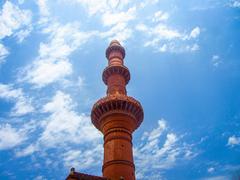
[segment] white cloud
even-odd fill
[[[45,177],[40,175],[40,176],[35,177],[34,180],[47,180],[47,178],[45,178]]]
[[[233,135],[234,136],[232,136],[228,138],[228,142],[227,145],[232,146],[232,147],[236,145],[240,145],[240,137],[237,137]]]
[[[23,28],[29,28],[27,27],[31,24],[31,20],[32,14],[31,16],[31,11],[27,10],[22,10],[18,7],[10,2],[11,1],[6,1],[1,12],[0,13],[0,39],[4,38],[4,37],[12,35],[16,30]]]
[[[112,27],[104,32],[100,32],[98,35],[102,38],[106,38],[110,41],[113,39],[118,39],[122,44],[128,39],[132,36],[132,32],[133,32],[132,28],[129,26],[129,22],[135,19],[136,17],[136,7],[132,7],[127,10],[128,11],[114,12],[108,11],[102,14],[102,22],[104,26],[108,26]]]
[[[29,138],[31,133],[33,133],[38,125],[38,124],[39,123],[32,120],[31,121],[25,122],[21,122],[21,126],[16,125],[15,127],[12,125],[8,123],[4,124],[0,124],[0,150],[15,148],[16,147],[25,144]],[[27,148],[26,149],[23,153],[27,154],[30,150],[31,152],[31,147]],[[20,152],[19,154],[18,155],[18,150],[16,148],[16,153],[17,155],[21,156]]]
[[[46,60],[47,61],[42,60],[38,60],[40,61],[37,61],[30,67],[26,69],[27,74],[23,80],[25,80],[31,83],[36,85],[36,87],[40,88],[45,86],[56,81],[60,81],[61,80],[66,76],[71,74],[72,72],[72,67],[71,63],[65,60],[58,60],[53,62]]]
[[[67,76],[72,75],[72,64],[70,63],[69,56],[82,45],[88,41],[97,32],[84,32],[80,31],[80,27],[78,23],[69,23],[62,25],[52,18],[50,16],[50,12],[48,8],[48,0],[38,0],[37,4],[39,8],[40,16],[39,24],[44,24],[44,26],[40,26],[43,34],[48,36],[46,42],[41,42],[39,48],[38,55],[33,62],[33,63],[20,70],[18,77],[18,82],[27,82],[34,85],[34,88],[41,88],[53,83],[58,82],[65,82]],[[29,33],[26,31],[19,33],[23,35]],[[20,42],[23,39],[19,39]]]
[[[228,165],[224,165],[223,170],[226,171],[231,172],[238,171],[240,169],[240,165],[234,164],[236,165],[226,164]]]
[[[129,22],[131,20],[135,19],[136,13],[136,7],[131,7],[133,8],[130,8],[125,12],[112,13],[109,11],[103,14],[102,17],[102,21],[104,26],[109,26],[121,23]]]
[[[53,60],[58,59],[63,59],[68,57],[72,52],[78,48],[88,40],[90,36],[91,36],[95,33],[93,32],[88,33],[82,32],[80,31],[79,24],[77,23],[70,23],[63,25],[57,23],[51,24],[42,30],[44,34],[49,34],[49,37],[48,42],[40,44],[39,55],[40,58],[43,59],[52,58]]]
[[[71,1],[67,0],[58,0],[61,2],[74,4],[77,3],[83,6],[86,10],[89,15],[89,18],[93,18],[96,17],[101,20],[104,30],[103,32],[96,31],[96,35],[101,38],[105,38],[109,41],[113,39],[117,39],[123,43],[127,40],[131,38],[135,33],[133,28],[135,23],[134,21],[138,16],[141,12],[140,10],[144,8],[148,4],[153,5],[159,1],[145,1],[141,3],[137,2],[132,3],[128,0],[119,1],[117,0],[75,0]],[[196,43],[191,42],[191,44],[183,41],[189,41],[197,38],[200,34],[200,28],[196,27],[189,33],[180,32],[179,30],[172,28],[165,24],[163,24],[169,17],[168,12],[164,12],[159,10],[160,11],[155,12],[152,18],[152,22],[157,23],[156,25],[149,27],[143,24],[139,24],[136,29],[148,36],[148,39],[143,44],[147,46],[153,47],[156,51],[165,52],[187,52],[185,51],[193,52],[199,50],[199,45]]]
[[[50,14],[47,2],[49,1],[47,0],[37,0],[37,2],[36,2],[38,6],[39,10],[40,19],[39,20],[39,24],[43,24],[48,22],[50,20],[49,15],[50,17]]]
[[[22,4],[26,1],[24,0],[18,0],[19,5],[20,4]]]
[[[150,132],[148,135],[148,140],[150,141],[154,139],[159,138],[161,134],[162,134],[165,129],[166,131],[166,121],[163,119],[162,119],[158,121],[158,127]]]
[[[201,31],[199,27],[195,27],[191,32],[189,36],[191,38],[197,38],[200,34]]]
[[[43,130],[40,134],[39,138],[33,143],[24,148],[16,150],[16,156],[19,157],[31,155],[37,151],[44,151],[45,149],[54,148],[65,147],[65,146],[69,147],[74,144],[79,144],[83,145],[90,144],[98,145],[101,136],[99,132],[94,128],[89,117],[85,115],[78,115],[72,110],[75,106],[70,96],[60,91],[58,91],[51,101],[44,105],[43,110],[44,113],[50,113],[49,117],[42,121],[40,126]],[[92,151],[96,151],[102,148],[87,150],[83,148],[82,151],[85,151],[86,156],[83,160],[86,164],[80,167],[86,166],[86,169],[90,164],[87,165],[87,154]],[[64,153],[64,162],[67,168],[69,164],[75,165],[76,163],[68,161],[70,157],[69,157],[68,153]],[[69,150],[68,152],[73,151]],[[78,161],[77,159],[74,161]]]
[[[6,1],[3,5],[2,9],[0,12],[0,41],[4,38],[12,35],[16,36],[19,42],[21,42],[30,34],[31,30],[31,18],[32,16],[31,11],[27,10],[23,10],[19,9],[20,8],[9,1]],[[0,42],[0,64],[3,63],[9,52],[6,47],[2,44]]]
[[[32,144],[31,144],[25,148],[21,150],[16,151],[15,155],[17,156],[15,157],[21,157],[29,155],[33,153],[38,150],[39,150],[37,146]]]
[[[169,16],[170,15],[166,12],[158,11],[154,13],[154,17],[152,19],[153,22],[157,22],[164,21],[168,20]]]
[[[50,15],[48,5],[47,4],[48,0],[37,0],[37,4],[39,9],[40,15],[45,16],[49,16]]]
[[[145,24],[141,23],[136,25],[136,29],[139,31],[143,31],[144,32],[148,31],[148,28]]]
[[[197,43],[193,43],[189,40],[195,39],[199,36],[200,32],[200,28],[198,27],[194,28],[189,34],[179,32],[179,31],[173,28],[169,28],[166,24],[160,23],[153,27],[149,27],[144,24],[138,24],[136,27],[137,30],[141,32],[145,33],[148,39],[145,41],[144,46],[147,47],[153,47],[156,51],[161,52],[173,52],[177,53],[186,52],[193,52],[199,50],[199,46]]]
[[[219,55],[213,55],[212,58],[214,60],[218,60],[220,58]]]
[[[49,38],[47,42],[41,44],[40,42],[39,55],[33,63],[21,71],[19,81],[26,81],[30,83],[35,85],[35,87],[40,88],[63,79],[72,73],[72,66],[68,59],[69,55],[77,49],[82,45],[87,42],[87,40],[95,34],[94,32],[87,32],[87,33],[79,31],[79,25],[75,23],[69,23],[65,25],[61,25],[57,23],[50,25],[43,29],[43,33],[49,34]]]
[[[139,3],[140,8],[144,8],[148,5],[153,5],[159,2],[159,0],[143,0],[145,1],[141,1],[140,5]]]
[[[22,90],[23,89],[15,89],[10,85],[0,84],[0,98],[8,100],[11,100],[15,102],[15,106],[12,109],[11,115],[14,116],[19,116],[24,115],[26,114],[34,111],[34,107],[31,104],[31,99],[25,96]]]
[[[0,64],[4,62],[4,59],[8,56],[9,52],[4,45],[0,43]]]
[[[240,1],[238,0],[232,0],[230,4],[230,6],[236,8],[240,8]]]
[[[208,173],[211,173],[215,171],[215,168],[214,167],[210,167],[207,169]]]
[[[215,176],[213,177],[207,177],[200,180],[225,180],[230,178],[227,176]]]
[[[16,32],[15,36],[17,37],[18,43],[24,42],[23,41],[27,36],[29,36],[29,35],[31,32],[33,28],[31,27],[33,26],[29,26],[28,28],[20,30],[21,31]]]
[[[180,141],[181,137],[177,136],[175,133],[167,132],[168,129],[166,125],[166,120],[162,119],[158,121],[158,127],[149,132],[145,132],[141,140],[140,145],[134,148],[135,163],[138,170],[136,173],[138,179],[145,179],[147,175],[147,177],[151,179],[161,179],[162,170],[172,168],[177,162],[177,161],[182,159],[187,160],[191,159],[195,156],[191,150],[191,146],[186,145],[186,143],[181,144]],[[163,145],[159,142],[163,139],[163,134],[166,134],[165,139]]]
[[[191,47],[190,45],[190,51],[196,51],[200,49],[199,45],[195,43],[195,45],[194,43]]]
[[[153,45],[157,43],[161,40],[170,40],[183,37],[182,36],[181,33],[180,34],[177,30],[169,28],[169,27],[164,24],[161,24],[161,23],[153,27],[149,27],[144,24],[138,24],[136,27],[137,30],[142,31],[145,33],[149,34],[151,36],[155,36],[156,38],[144,44],[146,45],[144,46]]]
[[[170,28],[163,24],[158,24],[158,25],[154,27],[151,31],[152,34],[158,37],[159,40],[164,39],[169,40],[177,38],[180,38],[182,36],[177,30],[173,29]]]
[[[107,11],[116,11],[120,10],[124,7],[129,4],[130,1],[128,0],[120,0],[122,1],[116,0],[73,0],[70,1],[71,3],[75,2],[76,3],[80,3],[87,11],[90,16],[95,15],[101,13],[103,13]],[[69,0],[65,0],[66,2],[70,2],[69,1]]]
[[[103,146],[100,144],[98,144],[94,147],[87,149],[76,150],[72,149],[72,150],[66,152],[62,155],[65,167],[67,167],[69,170],[72,166],[73,167],[79,170],[84,170],[89,168],[98,167],[102,164],[103,154]]]
[[[70,96],[70,95],[62,93],[64,92],[59,91],[58,90],[52,100],[43,106],[43,111],[46,112],[54,113],[55,112],[59,112],[67,110],[68,111],[74,108],[75,105],[74,105]]]
[[[76,2],[78,2],[82,4],[87,10],[90,15],[93,15],[97,13],[103,12],[110,9],[111,7],[112,6],[108,6],[107,1],[108,0],[76,0]]]
[[[193,52],[199,50],[199,45],[195,43],[196,44],[190,45],[178,45],[176,42],[176,44],[173,42],[168,42],[170,43],[166,43],[162,45],[158,48],[158,51],[163,52],[175,52],[179,53],[184,52]],[[157,48],[156,46],[155,48]]]
[[[91,122],[90,117],[83,114],[78,115],[73,109],[75,108],[75,105],[70,96],[70,95],[64,93],[58,90],[52,100],[45,104],[42,109],[43,113],[46,113],[47,117],[41,121],[40,126],[42,130],[40,134],[38,139],[33,143],[24,148],[17,151],[15,156],[25,156],[30,155],[36,151],[40,151],[51,148],[68,147],[68,148],[74,145],[98,145],[102,137],[99,131],[93,126]],[[67,158],[66,161],[67,164]]]
[[[74,83],[75,86],[79,88],[81,88],[85,85],[85,81],[84,83],[85,79],[83,77],[79,76],[76,83]]]
[[[84,77],[79,76],[75,79],[76,78],[69,80],[70,79],[65,79],[62,81],[61,82],[62,87],[66,89],[70,88],[73,89],[75,89],[73,90],[79,92],[79,90],[83,90],[82,89],[86,84],[85,85],[85,81]]]
[[[58,91],[51,101],[43,107],[44,112],[48,112],[52,114],[45,120],[44,130],[40,137],[39,141],[46,146],[55,146],[66,143],[70,142],[72,143],[81,144],[86,142],[90,142],[97,139],[101,137],[99,132],[93,126],[89,117],[83,114],[79,115],[73,111],[74,105],[70,96],[60,91]]]
[[[224,173],[223,175],[211,176],[199,179],[202,180],[223,180],[234,179],[238,177],[238,173],[235,174],[237,175],[234,175],[234,172],[237,172],[239,171],[240,165],[236,165],[226,164],[223,165],[217,164],[216,163],[217,167],[210,167],[207,169],[208,173],[212,174],[216,174],[218,169],[220,168],[222,170],[220,171]],[[225,175],[227,174],[232,174],[231,176]]]
[[[72,1],[66,0],[62,0],[63,2],[72,3],[77,3],[82,5],[86,10],[90,18],[95,18],[92,16],[95,16],[99,18],[105,30],[96,34],[98,36],[105,39],[106,38],[109,42],[113,39],[117,39],[122,43],[131,37],[132,35],[133,30],[132,30],[130,22],[132,22],[136,17],[136,15],[137,7],[134,5],[128,8],[128,6],[130,2],[129,0],[120,0],[122,1],[114,0],[76,0]]]
[[[3,124],[1,125],[0,126],[0,150],[12,148],[20,144],[27,139],[26,138],[24,131],[18,130],[14,128],[9,124]]]
[[[211,61],[213,66],[217,68],[222,62],[220,59],[220,56],[218,55],[213,55]]]
[[[159,49],[160,52],[166,52],[168,48],[167,44],[163,44]]]
[[[101,38],[107,38],[109,42],[110,41],[114,39],[116,39],[122,44],[124,44],[125,41],[131,37],[133,32],[132,29],[128,28],[126,23],[120,23],[114,26],[109,30],[105,32],[103,32],[99,34]]]

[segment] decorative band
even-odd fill
[[[130,79],[130,73],[127,67],[126,67],[122,65],[116,66],[115,64],[114,66],[112,65],[107,67],[106,67],[103,72],[102,77],[103,82],[107,85],[107,81],[110,76],[114,74],[118,74],[123,76],[125,80],[125,82],[127,85]]]
[[[107,138],[105,139],[104,137],[104,145],[108,142],[115,139],[120,139],[128,141],[132,146],[132,142],[131,139],[128,138],[123,136],[113,136],[115,137]]]
[[[105,163],[104,164],[102,167],[102,171],[109,166],[115,164],[122,164],[127,165],[133,168],[134,168],[135,171],[135,166],[133,162],[125,160],[111,160],[113,161],[109,161]]]
[[[113,128],[112,128],[108,130],[107,131],[104,135],[105,138],[108,134],[109,134],[113,132],[122,132],[127,133],[131,138],[132,136],[131,132],[121,127],[115,127]]]

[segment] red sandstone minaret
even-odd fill
[[[103,176],[109,179],[114,180],[118,180],[122,179],[129,180],[135,180],[135,168],[133,159],[132,142],[132,134],[135,129],[137,129],[143,120],[143,110],[141,105],[138,101],[131,97],[127,95],[126,86],[130,79],[130,73],[127,67],[124,66],[125,49],[122,47],[118,41],[114,40],[110,44],[106,51],[106,56],[108,60],[108,66],[104,69],[103,73],[102,78],[104,82],[107,86],[107,95],[96,102],[93,107],[91,114],[92,122],[98,130],[99,129],[103,134],[104,136],[104,159],[102,168]]]

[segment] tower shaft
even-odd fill
[[[143,110],[141,105],[138,101],[131,97],[127,95],[126,86],[130,79],[130,74],[128,68],[124,66],[123,60],[125,56],[125,51],[118,41],[112,41],[106,51],[106,56],[108,60],[108,66],[104,69],[103,74],[103,80],[107,87],[107,96],[99,100],[94,104],[91,115],[92,123],[103,133],[104,137],[104,159],[102,168],[103,176],[111,179],[112,180],[117,180],[121,179],[130,180],[135,180],[135,169],[133,157],[132,144],[132,134],[134,130],[138,128],[141,123],[143,119]]]

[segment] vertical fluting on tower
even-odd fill
[[[123,177],[126,180],[135,180],[135,168],[133,159],[132,144],[132,134],[134,130],[138,128],[141,123],[143,119],[143,110],[141,105],[138,101],[131,97],[127,95],[126,86],[130,79],[130,73],[127,67],[124,66],[125,49],[122,47],[118,41],[114,40],[110,44],[106,51],[106,56],[108,60],[108,66],[104,69],[102,78],[104,82],[107,86],[107,96],[97,101],[93,106],[91,114],[92,122],[98,130],[99,129],[103,134],[104,136],[104,160],[102,168],[103,174],[104,177],[111,178],[111,180],[118,180]]]

